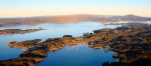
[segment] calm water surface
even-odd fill
[[[53,52],[49,52],[48,57],[46,57],[44,61],[40,63],[36,64],[36,66],[101,66],[103,62],[107,62],[108,61],[110,62],[114,61],[118,61],[118,59],[114,59],[112,58],[112,54],[116,53],[114,52],[104,52],[104,49],[99,49],[95,50],[91,48],[90,48],[85,44],[83,44],[79,46],[77,45],[73,47],[71,46],[67,46],[62,49],[58,51]]]
[[[93,30],[105,28],[116,28],[117,26],[115,25],[105,26],[103,22],[102,23],[98,22],[80,22],[78,23],[60,24],[47,24],[33,25],[35,26],[29,25],[25,25],[9,27],[0,27],[0,29],[32,29],[40,27],[46,28],[49,30],[44,30],[31,33],[22,34],[6,35],[0,35],[0,60],[7,60],[13,58],[18,58],[21,53],[25,51],[24,49],[16,48],[10,48],[7,44],[7,42],[14,41],[20,41],[36,39],[40,39],[44,40],[48,38],[62,37],[64,35],[73,35],[74,37],[78,36],[82,36],[84,32],[92,32]],[[91,48],[87,47],[86,43],[81,45],[78,45],[74,47],[67,46],[60,50],[53,52],[49,52],[48,58],[47,56],[44,61],[37,64],[35,65],[38,66],[73,66],[82,65],[86,66],[90,65],[90,66],[94,65],[95,66],[99,66],[104,62],[108,61],[110,62],[114,61],[118,61],[117,59],[113,59],[112,56],[115,52],[104,52],[104,49],[99,49],[95,50]]]

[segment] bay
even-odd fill
[[[81,36],[86,32],[93,33],[92,31],[97,29],[108,28],[115,28],[118,26],[116,25],[111,25],[107,26],[103,25],[111,22],[109,22],[77,22],[77,23],[59,24],[48,23],[37,25],[24,25],[8,27],[0,27],[0,29],[32,29],[40,27],[48,29],[49,30],[44,30],[31,33],[22,34],[4,35],[0,35],[0,60],[6,60],[14,58],[18,58],[21,53],[25,51],[24,49],[16,48],[10,48],[7,44],[7,42],[14,41],[22,41],[36,39],[42,39],[42,41],[46,40],[48,38],[52,38],[61,37],[64,35],[71,35],[74,37]],[[53,52],[49,52],[48,57],[46,57],[44,61],[36,64],[36,66],[42,66],[40,65],[50,66],[48,65],[57,66],[73,66],[82,65],[86,66],[90,65],[91,66],[93,65],[98,66],[102,64],[102,63],[107,61],[111,62],[114,61],[118,61],[118,59],[116,59],[112,58],[112,54],[116,53],[110,51],[106,53],[105,51],[104,53],[104,49],[99,49],[95,50],[91,48],[89,48],[86,44],[82,44],[82,45],[77,47],[77,48],[74,48],[69,51],[68,47],[69,48],[73,48],[69,46],[67,46],[65,47],[60,50]],[[126,22],[116,22],[119,23],[128,23]],[[76,49],[78,48],[78,50]]]

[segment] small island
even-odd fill
[[[24,30],[20,29],[8,29],[0,30],[0,34],[6,35],[7,34],[12,34],[10,35],[15,34],[22,34],[34,32],[42,30],[47,30],[45,29],[40,27],[36,29],[28,29]]]
[[[149,63],[151,60],[151,39],[151,26],[150,24],[138,23],[124,23],[126,24],[121,24],[121,27],[118,27],[114,29],[109,28],[99,29],[101,30],[96,30],[92,31],[95,33],[84,33],[83,36],[79,37],[72,37],[72,35],[64,35],[63,37],[59,38],[49,38],[42,42],[41,43],[41,39],[38,39],[28,40],[20,42],[14,41],[8,42],[8,45],[12,48],[21,48],[26,49],[26,51],[21,53],[19,58],[15,58],[7,60],[0,61],[0,65],[3,66],[8,66],[12,65],[19,66],[19,65],[24,66],[22,65],[29,66],[34,66],[35,63],[41,62],[45,59],[44,58],[48,56],[48,52],[51,51],[55,51],[59,50],[65,46],[69,45],[80,44],[84,44],[84,43],[88,44],[88,47],[95,49],[105,48],[104,49],[105,52],[111,51],[115,51],[117,53],[112,55],[114,56],[112,57],[120,59],[119,60],[119,62],[114,62],[110,63],[106,62],[103,63],[103,66],[108,66],[117,65],[121,66],[122,65],[132,65],[137,66],[136,62],[139,62],[139,64],[149,64]]]

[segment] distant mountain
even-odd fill
[[[89,19],[89,21],[100,22],[119,22],[121,21],[117,19],[113,19],[105,17],[99,17],[101,18],[97,18]]]
[[[48,16],[34,17],[19,18],[6,18],[0,19],[0,24],[1,28],[3,26],[9,26],[24,25],[32,25],[46,23],[68,23],[77,22],[88,21],[103,22],[119,22],[119,20],[116,20],[104,17],[97,17],[93,15],[85,14],[77,14],[73,15],[67,15],[53,16]]]
[[[149,18],[145,17],[143,17],[130,14],[131,15],[119,16],[113,16],[109,18],[114,19],[118,19],[122,21],[151,21],[151,18],[147,17]]]
[[[151,18],[143,17],[130,14],[130,15],[121,16],[105,15],[98,15],[82,14],[75,14],[73,15],[68,15],[52,16],[45,16],[33,17],[17,18],[1,18],[0,21],[0,27],[6,26],[10,26],[25,25],[33,25],[47,23],[67,23],[78,22],[87,21],[102,22],[112,22],[127,21],[151,21]]]

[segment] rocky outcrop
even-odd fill
[[[43,58],[35,57],[21,57],[23,58],[18,58],[12,59],[5,61],[1,61],[0,64],[2,66],[34,66],[34,63],[36,63],[40,62],[44,60]]]
[[[23,48],[27,50],[35,47],[36,44],[42,40],[40,39],[35,39],[33,40],[28,40],[20,42],[12,41],[13,42],[8,42],[8,45],[11,47],[19,48]]]

